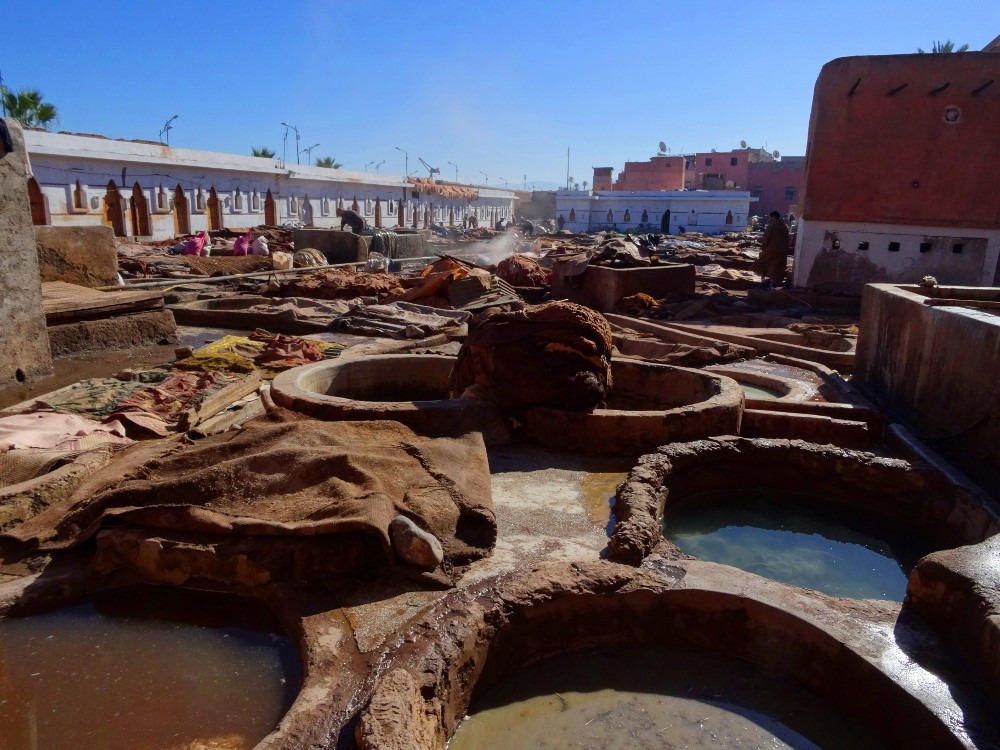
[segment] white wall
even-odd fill
[[[174,193],[179,184],[188,200],[192,232],[208,229],[207,200],[213,186],[221,203],[223,227],[242,228],[265,223],[265,195],[270,189],[276,205],[278,224],[291,219],[306,220],[311,215],[313,227],[340,226],[335,214],[338,204],[349,208],[356,199],[360,213],[374,226],[376,201],[381,201],[381,226],[388,229],[398,225],[398,201],[404,200],[405,226],[411,226],[416,214],[418,226],[423,226],[426,207],[433,206],[433,221],[448,225],[451,209],[459,226],[465,214],[475,211],[482,226],[492,217],[510,218],[514,210],[514,191],[480,187],[478,200],[470,203],[422,193],[415,199],[412,185],[402,177],[293,165],[282,168],[278,160],[231,154],[167,148],[161,145],[32,131],[25,132],[33,175],[43,192],[49,223],[57,227],[105,224],[104,199],[109,181],[114,181],[125,203],[127,234],[134,235],[130,214],[133,186],[138,183],[148,205],[153,239],[163,239],[175,236]],[[78,180],[83,194],[83,208],[74,207],[74,193]],[[162,209],[157,206],[161,187],[166,198]]]
[[[749,192],[733,191],[606,191],[596,192],[574,191],[558,191],[556,197],[556,222],[562,216],[564,229],[577,232],[596,231],[611,227],[621,230],[660,232],[664,213],[670,211],[668,232],[677,234],[682,226],[686,230],[713,234],[729,231],[742,231],[746,226],[751,200]],[[726,219],[731,214],[732,222],[727,224]]]
[[[917,283],[926,275],[934,276],[940,283],[991,286],[995,284],[1000,256],[1000,231],[995,230],[836,222],[820,222],[799,219],[797,231],[793,279],[795,286],[857,292],[867,283]]]

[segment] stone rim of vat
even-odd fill
[[[661,388],[676,385],[701,391],[685,403],[658,409],[634,409],[598,408],[588,413],[547,407],[532,407],[526,410],[526,434],[528,439],[549,448],[599,453],[639,454],[671,441],[684,441],[721,434],[739,434],[744,405],[744,394],[738,383],[726,375],[700,370],[638,360],[614,358],[611,364],[614,381],[612,399],[625,377],[645,377],[660,381],[652,384]],[[632,392],[649,392],[649,385],[629,383]]]
[[[659,528],[672,481],[675,489],[683,498],[690,484],[697,484],[699,492],[753,487],[763,489],[802,486],[805,478],[810,486],[823,486],[823,493],[846,505],[862,507],[891,520],[903,521],[945,548],[979,543],[1000,532],[1000,514],[996,505],[979,494],[953,483],[945,474],[931,465],[877,456],[871,453],[796,440],[723,436],[662,446],[655,453],[643,455],[619,488],[613,510],[617,523],[608,545],[610,560],[638,566],[660,544],[667,545]]]
[[[790,677],[890,741],[885,746],[973,747],[968,734],[989,708],[980,697],[959,707],[950,691],[951,686],[927,670],[898,645],[894,635],[910,626],[897,622],[898,605],[885,602],[847,602],[704,561],[665,562],[639,569],[605,561],[548,564],[520,574],[502,576],[447,595],[383,650],[368,701],[358,716],[354,742],[360,750],[443,749],[475,698],[516,671],[548,657],[574,651],[627,645],[667,645],[698,649],[751,662],[761,669]]]
[[[487,445],[505,442],[510,436],[508,425],[497,407],[486,400],[447,398],[447,384],[454,358],[439,355],[390,354],[329,360],[293,368],[280,374],[273,379],[270,394],[276,404],[318,419],[339,420],[389,419],[400,422],[423,434],[431,436],[451,436],[472,431],[481,431]],[[382,373],[406,378],[412,388],[414,376],[426,376],[417,383],[422,387],[441,391],[441,398],[379,401],[330,394],[336,379],[343,378],[342,388],[347,393],[370,382],[368,378]]]
[[[509,426],[497,406],[485,400],[444,397],[453,358],[436,355],[395,354],[330,360],[294,368],[278,375],[272,383],[271,396],[276,404],[321,419],[393,419],[427,435],[451,435],[474,430],[482,431],[487,445],[505,442],[511,437]],[[739,433],[745,397],[738,383],[727,376],[695,369],[624,359],[612,359],[612,374],[616,382],[649,379],[659,388],[685,388],[692,392],[691,398],[661,409],[624,409],[602,408],[581,412],[545,407],[531,407],[526,410],[526,438],[550,448],[635,456],[670,441],[694,439],[711,435]],[[423,389],[442,391],[442,398],[389,401],[375,401],[328,393],[342,377],[342,394],[375,383],[381,386],[403,376]],[[643,390],[637,386],[629,389],[635,393]]]
[[[809,387],[800,381],[772,374],[766,374],[724,365],[709,365],[705,370],[731,378],[739,383],[744,383],[757,386],[775,391],[779,394],[774,400],[779,401],[803,401],[816,397],[818,389]],[[768,399],[756,399],[747,395],[745,400],[769,403]]]

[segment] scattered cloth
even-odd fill
[[[279,297],[305,297],[317,299],[353,299],[359,297],[372,296],[381,298],[402,292],[402,286],[399,279],[393,275],[378,273],[372,274],[356,272],[352,269],[339,268],[323,270],[313,273],[306,277],[293,279],[282,282]]]
[[[266,378],[285,369],[321,359],[339,356],[343,345],[296,337],[272,334],[259,328],[250,337],[230,335],[201,347],[190,356],[175,362],[174,367],[180,370],[208,373],[213,371],[234,374],[245,374],[259,369]]]
[[[505,410],[541,405],[588,411],[605,400],[612,387],[611,367],[612,333],[608,322],[598,313],[581,305],[559,301],[526,308],[522,311],[508,313],[494,312],[487,314],[469,334],[461,349],[450,379],[449,389],[453,397],[475,397],[492,400]]]
[[[350,310],[337,318],[333,324],[335,328],[366,335],[387,336],[398,339],[424,338],[451,329],[456,329],[473,318],[470,312],[455,310],[444,310],[402,301],[387,304],[375,304],[351,303]]]
[[[252,242],[252,234],[248,231],[246,234],[236,239],[233,248],[233,256],[248,256]]]
[[[448,566],[461,565],[489,554],[496,539],[496,523],[492,508],[488,462],[482,437],[477,432],[457,438],[426,438],[398,423],[385,421],[337,422],[296,419],[289,421],[256,420],[240,430],[205,438],[193,444],[180,438],[141,443],[124,451],[112,464],[85,480],[72,495],[0,535],[0,551],[68,548],[90,539],[106,524],[226,537],[320,536],[354,531],[377,536],[389,561],[395,561],[389,535],[390,523],[402,514],[440,541]]]

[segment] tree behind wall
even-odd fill
[[[10,117],[17,119],[25,127],[39,127],[47,129],[49,125],[58,119],[58,111],[54,105],[44,102],[42,93],[37,90],[23,89],[16,93],[10,91],[4,87],[1,93],[3,106]]]
[[[343,164],[336,162],[333,157],[317,157],[314,166],[335,169],[339,169]]]
[[[276,152],[266,147],[251,147],[251,155],[255,157],[272,158],[276,157]]]
[[[954,43],[950,40],[948,40],[943,43],[935,41],[930,52],[934,54],[941,53],[964,52],[969,50],[969,44],[964,44],[956,49]],[[918,48],[917,53],[924,54],[927,52],[921,48]]]

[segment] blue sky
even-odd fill
[[[7,86],[37,88],[60,110],[59,130],[155,140],[166,119],[178,113],[170,138],[172,146],[244,153],[254,144],[282,152],[283,120],[299,127],[302,148],[319,143],[312,156],[333,156],[347,168],[363,171],[368,163],[384,161],[382,174],[403,174],[406,148],[411,174],[425,174],[418,157],[441,169],[443,177],[465,181],[494,185],[553,187],[565,181],[570,147],[570,172],[577,182],[592,179],[592,166],[613,166],[653,156],[661,139],[676,153],[735,148],[741,140],[789,155],[804,154],[813,87],[823,63],[847,55],[908,53],[947,38],[978,51],[1000,32],[1000,4],[986,0],[789,2],[632,1],[606,2],[483,2],[292,0],[285,2],[82,2],[0,0],[5,31],[0,53],[0,71]],[[288,162],[296,160],[291,132]]]

